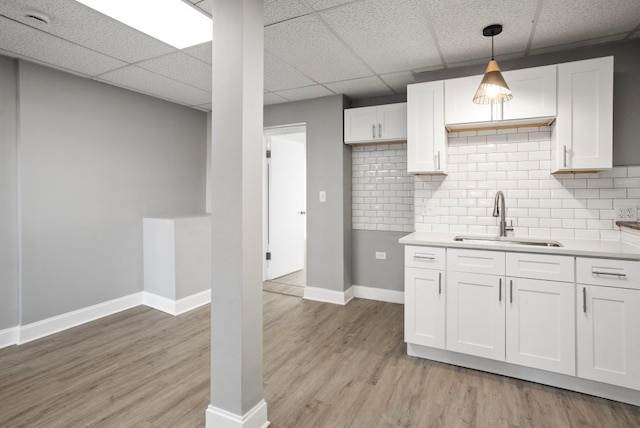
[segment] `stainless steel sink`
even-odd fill
[[[480,243],[484,242],[488,243],[506,245],[520,245],[531,246],[554,247],[562,247],[563,245],[558,242],[553,240],[530,238],[505,237],[495,236],[485,236],[463,235],[459,235],[454,238],[455,241],[474,243]]]

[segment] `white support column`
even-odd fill
[[[262,168],[263,92],[263,0],[213,0],[213,82],[212,127],[212,184],[210,193],[212,204],[212,251],[211,364],[211,403],[206,412],[206,427],[211,428],[255,428],[268,426],[266,403],[263,398],[262,338]]]

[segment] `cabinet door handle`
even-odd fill
[[[583,287],[582,291],[583,299],[583,311],[585,314],[587,310],[586,297],[586,287]]]
[[[567,147],[568,146],[564,145],[563,152],[563,162],[565,169],[568,165],[567,164]]]
[[[439,295],[443,294],[442,293],[442,273],[440,272],[438,273],[439,279],[438,278],[439,284]]]
[[[502,298],[502,278],[499,278],[499,302],[501,302]]]
[[[417,254],[416,254],[413,256],[414,260],[427,260],[432,261],[437,259],[434,257]]]
[[[513,280],[510,280],[510,303],[513,303]]]
[[[620,278],[626,278],[627,275],[624,273],[603,272],[601,272],[603,271],[592,271],[593,276],[594,275],[598,275],[613,276]]]
[[[372,138],[375,139],[375,124],[372,124]]]
[[[382,137],[381,132],[381,124],[378,124],[378,135],[380,139]]]
[[[441,170],[441,153],[442,152],[438,151],[437,160],[437,170]]]

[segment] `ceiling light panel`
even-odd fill
[[[172,46],[181,49],[203,43],[212,40],[212,19],[180,0],[75,0],[80,3]]]

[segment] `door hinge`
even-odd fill
[[[267,261],[271,260],[271,252],[267,252],[266,255],[266,259]]]
[[[266,157],[267,159],[271,158],[271,150],[266,150]]]

